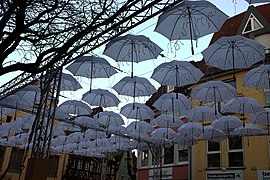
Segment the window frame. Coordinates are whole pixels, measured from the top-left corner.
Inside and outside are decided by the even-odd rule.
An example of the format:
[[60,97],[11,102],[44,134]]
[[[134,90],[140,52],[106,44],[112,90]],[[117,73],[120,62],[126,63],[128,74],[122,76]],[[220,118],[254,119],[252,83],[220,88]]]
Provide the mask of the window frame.
[[[213,142],[212,141],[206,141],[207,145],[206,152],[207,150],[206,157],[206,167],[209,169],[220,169],[222,165],[222,161],[221,163],[222,158],[221,143],[219,142],[214,142],[215,143],[219,143],[219,150],[217,150],[209,151],[209,142]],[[219,154],[219,166],[215,167],[210,167],[209,164],[208,159],[208,155],[212,155],[215,154]]]
[[[48,169],[47,176],[50,177],[57,177],[59,168],[60,156],[58,155],[51,155],[49,156]],[[56,160],[57,162],[57,167],[55,168],[54,164]]]
[[[256,17],[253,13],[251,13],[247,21],[246,22],[246,23],[243,29],[242,34],[246,34],[249,33],[256,31],[260,29],[263,29],[264,27],[262,24]],[[250,21],[251,25],[251,29],[246,31],[246,29],[249,24]],[[259,28],[255,28],[254,24],[255,24],[256,21],[258,23],[260,27]]]
[[[244,151],[243,146],[244,148],[244,142],[242,137],[238,136],[231,136],[233,137],[229,137],[227,140],[227,157],[228,167],[231,168],[243,168],[244,166]],[[230,158],[229,154],[232,153],[242,153],[242,165],[240,166],[230,166]],[[230,149],[230,138],[237,138],[235,137],[240,138],[241,138],[241,149],[237,148],[239,149],[236,148]]]
[[[189,155],[190,151],[189,153],[189,148],[184,148],[180,145],[178,145],[177,152],[177,163],[180,164],[188,164],[189,162]],[[180,151],[187,151],[187,160],[185,161],[180,161]]]
[[[149,150],[141,150],[141,154],[140,152],[141,156],[140,159],[141,163],[141,167],[148,167],[149,165],[149,157],[150,153],[149,155]],[[146,154],[146,156],[142,156],[145,154]],[[143,161],[146,160],[146,162]]]
[[[24,149],[20,149],[17,147],[12,147],[10,155],[8,164],[9,166],[9,167],[8,171],[12,172],[16,172],[19,173],[21,169],[21,166],[24,158],[25,152],[25,150]],[[15,154],[16,152],[15,156],[15,159],[12,159],[14,151],[16,151]],[[20,166],[18,170],[17,167],[17,166],[20,162]],[[20,159],[17,158],[20,157]],[[21,154],[19,154],[20,152]],[[21,155],[21,157],[19,156]],[[14,164],[11,164],[12,163]]]

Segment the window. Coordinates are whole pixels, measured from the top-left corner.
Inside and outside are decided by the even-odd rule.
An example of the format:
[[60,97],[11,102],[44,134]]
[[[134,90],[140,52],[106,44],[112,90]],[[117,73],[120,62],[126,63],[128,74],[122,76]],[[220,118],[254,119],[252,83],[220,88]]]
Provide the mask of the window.
[[220,143],[218,142],[208,141],[207,158],[207,164],[208,168],[217,168],[221,166],[221,158]]
[[266,89],[264,90],[265,94],[265,103],[268,107],[270,104],[270,90],[268,89]]
[[182,149],[178,150],[178,162],[187,162],[188,160],[188,149]]
[[262,24],[260,23],[256,17],[252,14],[250,14],[249,18],[246,24],[242,33],[243,34],[258,30],[259,29],[263,28]]
[[228,141],[229,141],[229,148],[228,153],[229,167],[243,167],[243,151],[242,138],[238,136],[233,136],[235,137],[230,137]]
[[23,149],[15,148],[13,146],[11,153],[9,161],[9,170],[12,171],[20,171],[21,168],[21,164],[23,160],[24,155],[24,151]]
[[167,92],[171,92],[176,88],[174,86],[167,86]]
[[169,147],[171,148],[164,148],[164,164],[173,164],[174,162],[174,146]]
[[82,160],[78,160],[77,163],[77,169],[81,169],[79,170],[83,169],[83,161]]
[[47,175],[52,177],[56,177],[57,176],[58,168],[59,161],[60,157],[55,155],[56,156],[49,156],[48,171]]
[[12,121],[13,117],[14,116],[8,115],[6,117],[6,123],[8,123]]
[[143,152],[142,150],[141,157],[141,166],[148,166],[148,159],[149,153],[148,155],[148,150],[144,150]]
[[234,87],[236,89],[237,89],[236,82],[236,80],[232,78],[233,79],[227,79],[222,81],[226,83],[227,83]]
[[153,149],[152,158],[152,164],[153,166],[158,165],[161,157],[161,148],[155,148]]

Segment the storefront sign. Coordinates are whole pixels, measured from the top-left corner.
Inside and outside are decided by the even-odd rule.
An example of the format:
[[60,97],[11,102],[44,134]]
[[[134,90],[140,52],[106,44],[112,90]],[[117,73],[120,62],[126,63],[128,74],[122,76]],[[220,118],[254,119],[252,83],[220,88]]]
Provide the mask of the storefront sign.
[[225,171],[227,172],[217,171],[214,172],[210,171],[212,172],[207,172],[206,177],[207,180],[233,180],[231,179],[236,180],[243,180],[243,172],[241,171]]
[[257,173],[258,180],[270,180],[270,170],[258,170]]
[[[172,167],[167,167],[169,168],[162,168],[162,179],[172,179]],[[154,168],[156,169],[150,169],[149,172],[149,179],[159,179],[160,177],[160,169],[158,168]]]

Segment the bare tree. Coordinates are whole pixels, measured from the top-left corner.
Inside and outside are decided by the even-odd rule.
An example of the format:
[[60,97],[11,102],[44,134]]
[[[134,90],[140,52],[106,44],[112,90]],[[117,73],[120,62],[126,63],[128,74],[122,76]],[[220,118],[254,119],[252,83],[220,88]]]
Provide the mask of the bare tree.
[[[0,55],[0,76],[9,72],[20,70],[31,73],[35,73],[40,72],[51,66],[57,61],[65,59],[73,59],[90,51],[89,44],[94,40],[93,37],[102,29],[106,29],[106,27],[113,23],[115,19],[125,14],[125,10],[133,1],[120,2],[115,0],[2,0],[0,6]],[[19,54],[20,59],[10,59],[15,54]]]

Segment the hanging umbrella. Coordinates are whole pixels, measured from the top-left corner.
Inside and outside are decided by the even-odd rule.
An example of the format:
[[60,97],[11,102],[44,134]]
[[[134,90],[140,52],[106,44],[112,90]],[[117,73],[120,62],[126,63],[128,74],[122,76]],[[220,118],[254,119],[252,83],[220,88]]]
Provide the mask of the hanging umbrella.
[[237,36],[222,37],[203,51],[202,53],[206,64],[210,66],[216,67],[225,70],[243,68],[247,68],[256,63],[262,60],[264,60],[265,56],[265,47],[256,41],[248,38],[246,38],[240,35],[235,35]]
[[185,116],[186,117],[191,121],[197,121],[202,122],[204,123],[205,121],[214,120],[222,116],[220,115],[222,114],[218,113],[216,114],[213,108],[211,108],[207,106],[199,106],[192,108],[190,111],[189,110]]
[[134,140],[131,142],[131,148],[141,150],[148,150],[149,149],[149,145],[147,143]]
[[144,121],[134,121],[130,123],[126,128],[128,132],[138,131],[143,132],[152,132],[154,129],[152,125]]
[[18,91],[14,93],[14,95],[18,95],[21,99],[29,102],[33,102],[33,104],[34,104],[38,103],[40,99],[40,95],[41,91],[40,92],[40,87],[36,85],[28,85],[24,87]]
[[173,142],[176,144],[178,144],[178,145],[183,147],[183,150],[186,146],[187,147],[194,145],[198,143],[197,139],[194,135],[190,134],[176,134],[178,135],[174,138]]
[[101,125],[105,127],[112,126],[120,126],[124,124],[124,120],[123,119],[119,114],[112,111],[105,111],[101,112],[96,115],[95,114],[95,118],[97,118],[97,122]]
[[174,60],[174,61],[162,63],[157,67],[155,68],[153,73],[151,77],[153,79],[160,83],[162,85],[172,86],[176,87],[180,87],[198,82],[204,74],[197,68],[190,63],[186,61],[180,61]]
[[205,1],[192,1],[184,0],[177,5],[172,7],[164,12],[160,15],[156,26],[155,31],[161,34],[170,40],[191,40],[191,46],[192,54],[194,54],[193,44],[192,40],[196,40],[199,38],[211,33],[218,31],[221,26],[228,16],[223,13],[219,9],[209,2]]
[[154,102],[153,106],[160,110],[165,111],[173,112],[173,113],[177,111],[183,111],[191,109],[192,105],[191,99],[190,101],[184,94],[180,93],[167,93],[162,95]]
[[245,127],[239,127],[234,129],[234,134],[240,136],[254,136],[262,134],[263,130],[259,127],[254,124],[248,123],[246,123]]
[[105,130],[107,133],[108,134],[123,135],[128,134],[128,133],[127,129],[123,126],[115,126],[109,125]]
[[[213,103],[221,102],[225,102],[235,97],[236,97],[237,93],[236,89],[231,85],[227,83],[225,83],[221,81],[210,81],[205,83],[204,83],[195,88],[191,93],[191,96],[195,99],[197,99],[207,103],[210,102],[215,102]],[[215,114],[217,114],[218,113],[215,105]]]
[[244,86],[250,87],[258,89],[270,89],[270,65],[263,64],[258,67],[252,69],[245,74],[243,78]]
[[134,97],[145,96],[149,96],[156,92],[157,91],[155,88],[146,78],[134,76],[133,78],[127,76],[123,78],[120,81],[114,85],[113,88],[119,95],[124,95]]
[[92,111],[90,107],[85,103],[81,101],[73,100],[68,100],[64,102],[57,108],[58,111],[63,112],[70,114],[77,115],[83,115],[90,114]]
[[92,129],[89,129],[85,131],[84,136],[84,140],[82,141],[92,141],[98,138],[105,138],[106,136],[106,134],[105,133],[101,131],[97,131]]
[[204,129],[204,131],[201,137],[203,137],[201,138],[209,141],[218,142],[219,142],[227,138],[226,134],[221,130],[217,128],[213,128],[212,126],[206,126]]
[[71,134],[67,136],[66,142],[69,143],[78,143],[82,141],[83,137],[83,133],[79,132],[75,132],[71,133]]
[[175,134],[177,133],[170,128],[168,127],[164,128],[158,128],[153,131],[153,133],[152,131],[150,135],[155,138],[161,138],[171,140],[175,138],[177,134]]
[[227,132],[228,135],[230,131],[234,129],[242,126],[243,124],[241,120],[237,117],[236,116],[232,116],[228,115],[229,116],[223,116],[213,121],[211,125],[214,128],[216,128],[221,130]]
[[63,91],[75,91],[82,88],[82,86],[80,84],[72,75],[68,74],[62,72],[61,77],[61,83],[60,90]]
[[107,44],[103,53],[118,62],[124,61],[125,62],[131,62],[131,78],[133,78],[133,62],[138,63],[143,61],[152,59],[156,59],[161,52],[162,51],[163,51],[160,47],[150,40],[149,38],[142,35],[133,35],[127,34],[129,35],[121,36],[117,37],[113,39]]
[[250,120],[255,124],[263,125],[267,126],[268,134],[269,136],[270,132],[270,109],[268,108],[264,108],[264,110],[252,115],[252,116],[249,117]]
[[107,90],[101,89],[94,89],[92,90],[87,92],[83,94],[82,99],[84,101],[93,106],[106,107],[104,108],[109,107],[118,106],[118,105],[120,102],[120,100],[112,93]]
[[140,128],[137,129],[132,131],[128,133],[128,136],[132,139],[134,139],[138,141],[149,142],[151,142],[149,135],[145,132],[141,132],[140,129]]
[[241,115],[248,114],[255,114],[261,111],[263,111],[263,107],[259,104],[255,98],[243,97],[236,97],[227,102],[224,106],[224,112],[227,112],[241,114]]
[[169,114],[161,114],[150,123],[154,126],[163,127],[167,128],[168,127],[176,127],[178,128],[184,124],[180,119],[176,119],[177,115]]
[[83,116],[78,116],[80,117],[76,117],[74,121],[75,124],[88,128],[94,129],[98,129],[100,128],[96,120],[97,119],[91,118],[93,117]]
[[56,126],[59,130],[66,131],[71,131],[72,132],[77,131],[81,131],[81,128],[77,125],[73,125],[68,123],[62,122],[58,123]]
[[126,118],[131,119],[145,120],[146,119],[153,119],[155,114],[151,108],[144,104],[140,103],[128,103],[121,108],[120,113],[121,114],[125,116]]
[[188,122],[186,123],[180,127],[178,129],[179,132],[177,132],[181,135],[185,135],[186,134],[196,137],[196,138],[202,135],[203,130],[203,126],[199,123],[193,122]]
[[84,56],[77,59],[66,68],[68,70],[75,76],[80,76],[90,78],[90,91],[91,93],[92,85],[92,79],[95,78],[108,78],[117,73],[117,72],[114,67],[112,67],[106,59],[93,56]]

